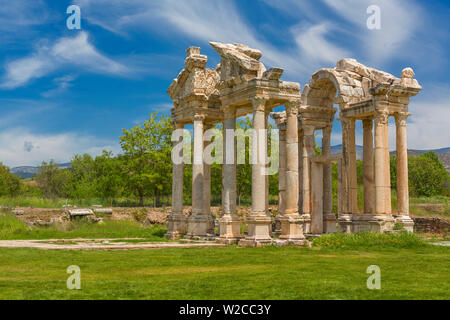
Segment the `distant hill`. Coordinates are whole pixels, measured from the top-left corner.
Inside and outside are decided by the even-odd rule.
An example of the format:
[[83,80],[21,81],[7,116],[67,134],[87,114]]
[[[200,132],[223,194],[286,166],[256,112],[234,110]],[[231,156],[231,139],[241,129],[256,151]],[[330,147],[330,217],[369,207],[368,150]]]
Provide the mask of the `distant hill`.
[[[450,147],[446,148],[445,148],[430,150],[416,150],[414,149],[408,150],[408,155],[411,156],[418,156],[422,154],[427,152],[432,151],[437,154],[437,155],[439,159],[443,164],[446,169],[450,172]],[[363,158],[363,147],[358,145],[356,147],[356,155],[358,160],[362,160]],[[331,153],[334,154],[341,153],[342,151],[342,145],[331,146]],[[396,153],[396,152],[392,150],[391,155],[397,154]]]
[[[19,167],[15,167],[10,169],[10,172],[17,175],[22,179],[27,179],[32,178],[35,173],[37,172],[38,168],[39,167],[31,166],[21,166]],[[63,164],[59,164],[59,168],[62,169],[66,169],[71,167],[71,163],[61,163]]]

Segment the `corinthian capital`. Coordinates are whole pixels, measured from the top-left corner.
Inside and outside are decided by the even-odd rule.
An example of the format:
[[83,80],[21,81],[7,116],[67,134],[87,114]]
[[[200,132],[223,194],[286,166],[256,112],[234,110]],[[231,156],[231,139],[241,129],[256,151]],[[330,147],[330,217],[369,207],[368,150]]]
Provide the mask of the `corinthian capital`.
[[375,115],[375,124],[376,126],[381,125],[386,125],[388,124],[389,114],[390,113],[386,112],[382,111],[383,112],[377,112]]
[[200,121],[204,122],[204,121],[206,117],[206,115],[204,114],[194,114],[193,116],[193,120],[196,121]]
[[266,98],[261,96],[257,96],[252,99],[253,110],[259,112],[264,112],[265,110],[267,100]]
[[396,113],[395,116],[396,126],[406,126],[407,120],[407,118],[411,115],[408,113]]
[[286,103],[286,114],[288,117],[292,116],[296,116],[298,115],[299,103],[298,101],[290,101]]

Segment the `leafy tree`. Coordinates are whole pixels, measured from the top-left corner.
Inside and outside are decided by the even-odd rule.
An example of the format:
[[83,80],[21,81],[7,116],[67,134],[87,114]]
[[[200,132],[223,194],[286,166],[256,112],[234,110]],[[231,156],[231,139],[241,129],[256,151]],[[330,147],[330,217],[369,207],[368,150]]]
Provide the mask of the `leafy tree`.
[[408,162],[409,172],[409,186],[411,194],[417,196],[426,196],[428,197],[442,194],[444,189],[444,185],[448,180],[448,174],[445,168],[434,152],[427,152],[420,156],[416,157],[410,157]]
[[46,162],[42,162],[41,166],[38,167],[38,171],[35,178],[38,186],[42,189],[43,193],[46,197],[54,199],[58,197],[69,197],[70,193],[69,188],[71,180],[73,176],[71,171],[67,169],[60,169],[58,165],[52,160],[48,163]]
[[158,205],[160,196],[170,192],[172,169],[171,153],[172,145],[171,138],[172,130],[171,119],[164,115],[160,115],[156,112],[150,114],[150,118],[143,123],[128,130],[123,129],[123,136],[120,137],[120,143],[124,153],[124,167],[128,190],[139,197],[139,204],[143,206],[144,196],[153,196],[155,205]]
[[0,163],[0,196],[9,196],[13,197],[18,195],[19,194],[20,186],[20,179],[18,176],[11,173],[9,168]]

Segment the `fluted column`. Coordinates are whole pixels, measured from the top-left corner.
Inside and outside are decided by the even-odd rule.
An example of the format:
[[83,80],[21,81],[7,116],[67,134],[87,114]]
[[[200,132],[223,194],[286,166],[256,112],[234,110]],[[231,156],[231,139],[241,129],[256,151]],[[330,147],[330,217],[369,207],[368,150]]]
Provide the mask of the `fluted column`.
[[[179,139],[173,142],[173,149],[179,152],[175,157],[178,160],[182,160],[178,163],[173,163],[172,176],[172,211],[168,218],[168,230],[166,237],[173,239],[177,238],[186,233],[186,218],[183,213],[183,175],[184,168],[182,158],[183,160],[183,136],[181,131]],[[184,126],[182,123],[174,123],[174,130],[183,130]]]
[[204,237],[208,235],[208,232],[211,225],[211,216],[207,215],[204,208],[204,167],[203,156],[204,144],[203,140],[205,115],[194,115],[194,152],[192,170],[192,214],[188,220],[188,235],[192,237]]
[[[331,162],[325,162],[323,165],[323,212],[324,216],[332,213],[332,177]],[[322,152],[325,157],[329,157],[331,154],[331,134],[332,128],[330,126],[323,129],[322,148]]]
[[299,190],[298,203],[299,213],[302,213],[303,207],[303,150],[304,152],[303,143],[304,139],[303,138],[303,130],[299,125],[298,136],[298,141],[299,139],[298,147],[298,159],[299,157],[298,166],[299,166],[298,170],[299,182],[298,187],[299,185]]
[[[172,212],[175,214],[183,214],[183,185],[184,165],[182,160],[181,163],[173,164],[172,191]],[[183,137],[181,134],[178,141],[174,141],[173,145],[174,149],[180,150],[178,157],[183,160]],[[180,123],[176,123],[174,126],[175,130],[184,130],[184,125]]]
[[311,159],[315,154],[314,127],[310,125],[304,125],[303,128],[303,169],[302,167],[303,175],[303,193],[302,214],[311,214],[311,191],[310,187],[311,181]]
[[350,194],[349,193],[350,201],[350,209],[352,214],[356,214],[359,212],[358,205],[358,198],[357,196],[358,192],[357,179],[356,156],[355,130],[355,120],[350,119],[349,122],[349,164],[349,182],[350,190],[349,188]]
[[252,150],[252,206],[251,213],[248,219],[248,234],[246,238],[239,243],[245,245],[257,245],[258,243],[271,242],[272,240],[270,235],[271,231],[271,224],[272,220],[266,211],[267,201],[266,185],[267,183],[266,169],[267,153],[267,142],[266,113],[265,109],[266,99],[262,97],[257,97],[252,100],[253,108],[253,127]]
[[223,108],[224,112],[223,139],[223,148],[222,185],[223,189],[222,196],[222,215],[220,219],[220,240],[227,242],[234,242],[241,238],[240,229],[240,220],[236,213],[236,142],[235,138],[236,120],[236,115],[235,108],[231,107]]
[[408,179],[408,163],[407,142],[406,123],[408,114],[396,114],[396,143],[397,165],[397,195],[398,211],[399,215],[409,216],[409,202]]
[[[211,207],[210,209],[211,203],[211,165],[208,163],[204,162],[203,165],[203,203],[204,209],[203,213],[208,216],[211,214]],[[204,133],[208,130],[212,128],[212,124],[205,124],[204,127]],[[210,141],[204,141],[204,149],[212,142]]]
[[390,184],[386,184],[386,176],[389,169],[389,164],[386,160],[389,153],[389,149],[386,145],[386,133],[388,126],[388,113],[381,112],[376,115],[375,120],[375,212],[378,214],[385,214],[390,212],[390,196]]
[[285,239],[290,241],[295,240],[299,240],[304,238],[302,226],[298,208],[298,184],[299,180],[298,175],[298,117],[298,102],[294,101],[286,103],[286,113],[287,117],[286,126],[286,180],[285,203],[285,215],[281,218],[282,230],[280,239]]
[[364,195],[364,214],[371,214],[375,212],[375,198],[374,175],[374,169],[373,146],[373,119],[364,119],[363,122],[363,173]]
[[279,199],[278,212],[280,216],[284,215],[285,211],[285,203],[286,181],[286,125],[282,123],[279,127]]

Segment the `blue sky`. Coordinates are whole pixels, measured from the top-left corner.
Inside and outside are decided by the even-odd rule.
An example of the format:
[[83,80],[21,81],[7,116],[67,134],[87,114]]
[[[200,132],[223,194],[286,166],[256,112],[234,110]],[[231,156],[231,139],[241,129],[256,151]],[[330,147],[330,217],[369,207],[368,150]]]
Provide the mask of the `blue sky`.
[[[199,45],[209,58],[209,66],[214,67],[219,61],[218,55],[208,46],[208,41],[239,42],[261,50],[266,67],[276,66],[285,69],[284,79],[299,82],[303,88],[313,73],[322,67],[334,67],[338,59],[352,57],[369,66],[382,69],[399,77],[403,68],[411,66],[424,89],[410,104],[412,114],[408,126],[409,147],[420,149],[450,147],[450,66],[447,58],[450,54],[450,5],[449,1],[363,0],[282,0],[278,1],[260,0],[132,0],[128,1],[110,0],[49,1],[37,0],[0,0],[0,128],[0,161],[9,166],[35,165],[44,160],[68,161],[76,153],[98,154],[105,148],[120,153],[118,141],[122,128],[129,128],[146,119],[151,111],[170,112],[171,102],[165,91],[184,65],[186,47]],[[81,30],[68,30],[66,9],[71,3],[81,7]],[[369,30],[366,25],[368,5],[377,4],[381,10],[381,30]],[[340,144],[340,125],[336,122],[333,132],[333,144]],[[393,123],[390,129],[391,147],[396,144]],[[362,144],[361,128],[357,126],[357,143]]]

